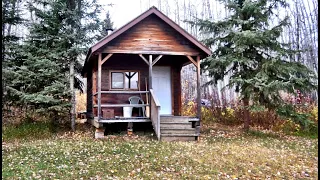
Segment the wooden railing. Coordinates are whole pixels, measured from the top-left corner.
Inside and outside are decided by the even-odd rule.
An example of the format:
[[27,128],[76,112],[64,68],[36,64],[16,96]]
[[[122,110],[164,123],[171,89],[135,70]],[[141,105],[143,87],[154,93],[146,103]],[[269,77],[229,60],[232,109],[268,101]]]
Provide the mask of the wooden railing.
[[146,107],[150,105],[148,104],[102,104],[101,101],[101,94],[136,94],[149,93],[149,91],[100,91],[100,99],[99,96],[99,92],[93,93],[93,102],[95,102],[97,103],[94,103],[93,108],[98,108],[98,113],[97,117],[99,122],[102,118],[102,114],[101,110],[102,108],[111,107]]
[[[150,91],[101,91],[101,94],[138,94],[147,93]],[[97,92],[93,94],[94,96],[98,95],[98,92]]]
[[150,89],[150,99],[151,111],[150,116],[152,124],[154,128],[154,130],[157,136],[157,139],[160,140],[160,104],[158,100],[153,91],[153,89]]

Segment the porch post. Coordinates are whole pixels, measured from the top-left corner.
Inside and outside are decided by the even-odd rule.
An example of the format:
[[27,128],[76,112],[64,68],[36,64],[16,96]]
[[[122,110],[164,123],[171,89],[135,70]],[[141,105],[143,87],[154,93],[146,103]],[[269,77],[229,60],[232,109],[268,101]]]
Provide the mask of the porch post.
[[98,116],[98,120],[102,119],[101,118],[101,73],[102,57],[102,53],[99,53],[98,60],[98,79],[97,77],[98,85],[98,114],[97,112]]
[[[150,92],[150,89],[152,89],[152,55],[149,55],[149,94]],[[151,99],[152,101],[151,96],[151,94],[150,94],[149,99],[149,108],[150,106],[149,111],[150,118],[152,116],[151,113],[152,113],[151,106]]]
[[202,122],[201,124],[201,98],[200,83],[200,56],[197,56],[196,64],[198,65],[196,65],[197,71],[197,115],[199,119],[199,123],[196,125],[201,126]]
[[149,89],[152,89],[152,55],[149,55]]

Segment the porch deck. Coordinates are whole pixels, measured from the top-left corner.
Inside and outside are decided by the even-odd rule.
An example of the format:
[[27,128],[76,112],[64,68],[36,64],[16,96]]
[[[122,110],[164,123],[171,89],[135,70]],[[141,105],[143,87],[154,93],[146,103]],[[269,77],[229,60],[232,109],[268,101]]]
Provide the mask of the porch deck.
[[94,120],[100,123],[110,123],[127,122],[151,122],[151,119],[147,117],[122,117],[106,118],[100,118],[100,119],[99,121],[98,117],[94,117]]

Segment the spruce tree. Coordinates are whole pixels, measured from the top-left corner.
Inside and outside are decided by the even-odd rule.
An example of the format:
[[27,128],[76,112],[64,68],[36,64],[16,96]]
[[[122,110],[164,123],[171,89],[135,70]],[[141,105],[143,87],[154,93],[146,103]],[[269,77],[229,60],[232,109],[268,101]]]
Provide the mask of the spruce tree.
[[[82,81],[76,76],[70,73],[70,64],[74,64],[75,73],[80,73],[82,68],[81,65],[88,47],[95,41],[101,26],[101,22],[98,17],[100,12],[100,6],[95,1],[83,0],[36,0],[28,6],[29,10],[34,13],[36,21],[29,24],[29,34],[22,48],[23,53],[21,57],[22,63],[20,67],[16,67],[16,70],[12,80],[13,84],[10,88],[18,98],[20,102],[50,116],[53,123],[71,112],[71,117],[74,118],[74,111],[70,111],[73,94],[75,93],[70,90],[70,78],[74,79],[74,87],[82,89]],[[74,130],[74,120],[71,128]]]
[[7,105],[11,106],[16,104],[15,102],[17,97],[11,94],[7,87],[11,87],[12,76],[15,72],[15,67],[21,65],[21,61],[18,57],[21,51],[20,42],[22,38],[17,35],[13,30],[17,26],[22,24],[26,21],[22,17],[21,7],[20,5],[22,2],[18,0],[3,0],[2,3],[2,111]]
[[251,107],[261,106],[274,110],[283,106],[284,102],[280,95],[281,91],[293,94],[298,89],[304,92],[317,88],[315,74],[304,65],[298,62],[293,62],[289,59],[295,52],[286,44],[279,42],[278,39],[282,32],[284,26],[288,26],[288,17],[284,17],[275,25],[271,18],[275,16],[275,10],[279,8],[288,6],[284,0],[224,0],[226,8],[230,11],[231,15],[222,20],[215,22],[208,20],[197,20],[194,24],[199,26],[202,33],[206,34],[210,37],[204,40],[205,44],[213,49],[213,54],[201,63],[202,68],[208,71],[213,80],[208,83],[216,83],[221,80],[230,72],[232,73],[228,86],[235,87],[237,92],[240,92],[244,107],[244,129],[249,130],[250,119],[249,116],[249,103]]
[[102,38],[108,35],[108,30],[112,30],[114,29],[113,24],[113,22],[111,20],[109,11],[107,11],[106,14],[106,16],[102,23],[101,28],[101,36],[98,38]]

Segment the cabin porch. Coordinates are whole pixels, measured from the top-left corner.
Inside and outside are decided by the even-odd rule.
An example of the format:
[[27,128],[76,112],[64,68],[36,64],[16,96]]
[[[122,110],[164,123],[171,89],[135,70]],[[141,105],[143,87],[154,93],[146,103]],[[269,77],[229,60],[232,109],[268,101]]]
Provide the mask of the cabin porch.
[[[187,140],[195,140],[199,133],[199,117],[189,117],[181,116],[181,80],[180,75],[182,66],[191,63],[190,58],[182,55],[162,55],[122,54],[101,54],[98,57],[98,63],[93,65],[93,70],[91,80],[88,84],[92,87],[92,91],[88,90],[88,94],[92,92],[93,101],[92,102],[92,112],[88,112],[88,121],[97,128],[102,128],[103,124],[120,123],[151,122],[158,140],[174,140],[178,139]],[[166,95],[170,97],[169,103],[165,106],[160,103],[164,97],[160,101],[156,94],[163,90],[163,87],[156,86],[155,77],[154,69],[162,69],[164,66],[169,70],[169,80],[170,92]],[[131,75],[136,73],[138,81],[134,89],[112,89],[113,84],[112,73],[123,71],[126,76]],[[130,104],[128,100],[132,96],[140,97],[143,103],[135,104]],[[124,114],[125,108],[132,108],[132,112],[129,116]],[[124,63],[119,65],[119,61]],[[149,57],[147,62],[147,56]]]

